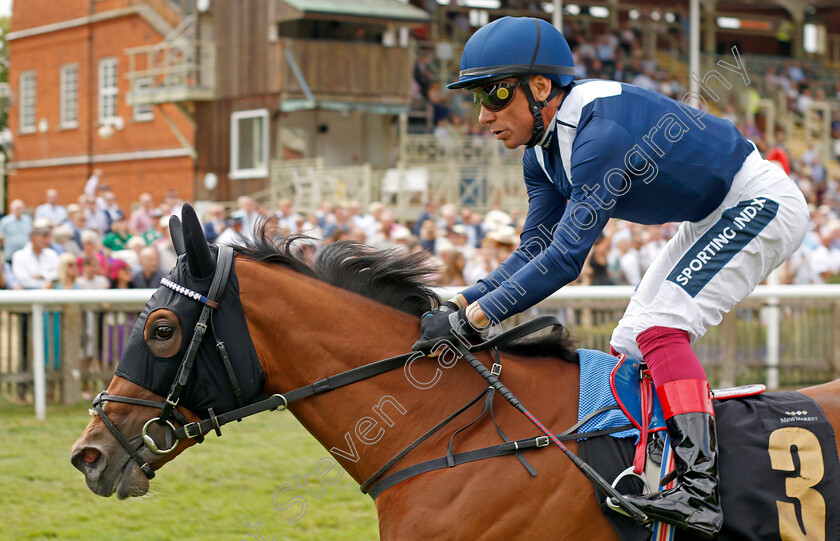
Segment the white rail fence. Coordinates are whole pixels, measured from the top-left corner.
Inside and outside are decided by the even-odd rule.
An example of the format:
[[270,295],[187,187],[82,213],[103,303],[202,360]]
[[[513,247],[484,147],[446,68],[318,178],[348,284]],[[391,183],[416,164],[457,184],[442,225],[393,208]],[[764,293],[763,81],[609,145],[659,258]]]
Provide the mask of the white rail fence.
[[[112,374],[133,320],[155,290],[45,290],[3,291],[0,295],[0,315],[5,323],[0,330],[0,381],[5,387],[33,383],[36,418],[45,419],[48,357],[61,354],[60,365],[56,357],[49,369],[51,381],[61,382],[63,402],[78,403],[83,383],[101,382],[106,385]],[[760,286],[721,322],[694,346],[712,381],[719,386],[762,380],[771,388],[821,382],[840,377],[840,285],[812,286]],[[628,302],[633,288],[629,286],[581,286],[563,288],[528,313],[518,316],[518,320],[541,313],[555,313],[579,340],[579,347],[607,350],[610,334]],[[99,324],[99,373],[84,368],[82,361],[85,336],[93,336],[89,326]],[[32,360],[23,372],[14,370],[14,357],[22,353]],[[458,291],[454,288],[437,288],[441,298],[448,298]],[[17,336],[21,328],[28,328],[29,343]],[[8,323],[13,319],[24,322],[23,326]],[[46,314],[61,314],[57,319],[50,319]]]

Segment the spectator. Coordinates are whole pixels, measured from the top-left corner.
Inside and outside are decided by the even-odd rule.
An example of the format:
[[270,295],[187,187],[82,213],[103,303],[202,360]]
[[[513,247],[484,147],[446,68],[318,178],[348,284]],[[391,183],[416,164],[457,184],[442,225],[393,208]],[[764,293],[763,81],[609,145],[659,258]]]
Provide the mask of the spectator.
[[42,227],[32,228],[30,235],[30,242],[21,249],[15,252],[12,259],[12,269],[19,284],[25,289],[42,289],[52,287],[52,282],[57,278],[58,254],[49,247],[50,241],[50,228],[37,224]]
[[131,237],[126,244],[126,249],[115,251],[110,254],[113,259],[118,259],[126,262],[129,266],[131,268],[132,274],[140,269],[139,260],[139,255],[141,250],[146,247],[145,241],[140,237]]
[[80,203],[85,215],[85,229],[91,229],[99,232],[100,236],[106,234],[109,228],[109,221],[105,210],[96,203],[96,199],[92,196],[87,194],[80,197]]
[[[67,225],[59,225],[53,229],[52,235],[53,245],[53,249],[60,255],[67,253],[77,257],[81,252],[81,247],[73,240],[72,229]],[[55,248],[55,246],[60,247],[60,250]]]
[[32,218],[24,213],[25,205],[23,201],[19,199],[15,199],[9,205],[10,213],[0,220],[0,231],[4,236],[4,254],[6,261],[11,262],[13,254],[24,247],[30,239],[30,234],[32,230]]
[[98,262],[100,266],[100,274],[103,275],[107,274],[108,268],[108,262],[107,258],[101,249],[101,243],[99,233],[92,229],[86,229],[82,234],[82,252],[78,259],[78,265],[80,273],[82,273],[85,259],[89,257],[95,258]]
[[420,232],[424,222],[428,219],[435,220],[438,206],[437,201],[431,198],[426,204],[425,208],[415,223],[412,233],[416,236],[420,236]]
[[140,251],[139,258],[140,269],[133,274],[129,284],[131,288],[159,288],[161,279],[165,277],[160,268],[160,256],[158,250],[153,246],[146,246]]
[[[22,289],[22,288],[17,281],[12,270],[11,263],[2,260],[2,277],[3,285],[0,289]],[[4,238],[3,234],[0,232],[0,249],[2,249]]]
[[435,255],[436,253],[436,245],[437,233],[435,223],[431,218],[428,218],[423,221],[419,230],[419,240],[420,246],[430,254]]
[[641,245],[637,235],[632,237],[622,239],[619,243],[619,247],[620,257],[619,264],[624,281],[624,283],[631,285],[637,285],[641,279],[642,267],[640,260],[638,247]]
[[389,210],[385,210],[382,214],[379,223],[379,230],[369,243],[373,248],[382,249],[393,248],[396,244],[393,235],[401,228],[394,219],[393,212]]
[[810,88],[806,86],[802,90],[800,94],[796,100],[795,105],[796,111],[803,115],[809,114],[808,109],[814,102],[814,101],[811,95]]
[[160,217],[165,217],[167,218],[173,215],[180,217],[182,208],[184,201],[181,199],[177,190],[167,190],[166,194],[165,194],[163,203],[159,207],[160,212],[159,213]]
[[293,208],[293,201],[289,198],[282,198],[278,203],[278,209],[276,214],[278,219],[278,227],[292,232],[297,231],[297,226],[298,222],[301,217]]
[[129,288],[132,277],[131,268],[125,261],[118,259],[113,261],[110,267],[108,278],[112,289],[124,289]]
[[125,219],[125,214],[120,208],[116,201],[116,197],[114,193],[110,191],[105,191],[101,197],[102,203],[102,209],[105,213],[108,219],[110,224],[119,219]]
[[226,225],[224,216],[225,214],[224,207],[218,204],[214,204],[209,206],[205,215],[204,224],[204,232],[206,240],[210,243],[215,242],[221,232],[225,229]]
[[596,241],[588,261],[590,270],[590,285],[612,285],[608,271],[608,255],[610,250],[611,242],[610,238],[602,233]]
[[639,259],[643,272],[648,269],[656,256],[664,247],[666,243],[663,232],[663,228],[656,226],[649,226],[646,231],[647,237],[639,250]]
[[44,218],[48,219],[53,227],[61,224],[67,219],[67,212],[65,207],[58,204],[58,192],[54,189],[48,189],[46,192],[46,202],[35,209],[34,219]]
[[174,249],[169,227],[169,219],[170,215],[160,217],[159,224],[161,234],[160,238],[154,241],[153,245],[157,248],[160,258],[161,270],[168,274],[173,267],[177,264],[177,254]]
[[72,254],[68,253],[64,253],[59,256],[57,271],[57,279],[54,286],[55,289],[78,289],[78,285],[76,284],[76,280],[79,275],[78,271],[77,258]]
[[237,246],[245,245],[246,239],[243,233],[244,228],[243,219],[239,216],[232,216],[227,222],[227,226],[219,235],[216,240],[216,244],[222,245]]
[[464,272],[467,260],[464,254],[454,249],[449,250],[445,259],[446,262],[438,280],[438,284],[442,286],[452,286],[463,287],[467,285],[464,276]]
[[[86,372],[91,371],[94,367],[99,370],[103,369],[101,359],[96,353],[101,348],[101,344],[96,337],[101,336],[102,324],[101,312],[98,314],[92,310],[84,310],[84,324],[82,340],[83,367]],[[82,270],[76,281],[77,289],[108,289],[110,284],[102,270],[99,259],[93,255],[87,255],[82,257]],[[90,381],[85,381],[83,388],[83,397],[89,400],[90,390]]]
[[67,206],[68,217],[63,225],[67,226],[71,231],[71,239],[81,248],[81,234],[85,227],[86,220],[82,208],[77,204],[74,203]]
[[124,216],[120,210],[111,224],[111,231],[107,234],[103,240],[103,245],[111,251],[117,251],[126,249],[127,242],[131,237],[128,231],[128,224]]
[[257,211],[254,199],[248,196],[241,196],[237,198],[237,210],[232,213],[230,217],[237,217],[242,219],[242,228],[241,235],[248,239],[253,239],[255,227],[260,219],[260,215]]
[[153,228],[155,222],[154,217],[154,207],[152,195],[148,193],[144,193],[139,196],[140,206],[131,213],[129,224],[129,233],[134,236],[144,235],[149,230]]
[[354,200],[348,204],[348,213],[354,228],[360,229],[363,232],[364,238],[361,242],[367,242],[367,238],[375,234],[376,228],[376,220],[371,214],[367,214],[362,212],[360,201]]

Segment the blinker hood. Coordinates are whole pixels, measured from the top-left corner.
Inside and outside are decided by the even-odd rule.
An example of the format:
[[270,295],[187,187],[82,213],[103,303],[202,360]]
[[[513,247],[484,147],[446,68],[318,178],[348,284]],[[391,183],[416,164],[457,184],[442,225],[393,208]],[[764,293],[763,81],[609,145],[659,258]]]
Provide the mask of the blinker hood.
[[[244,402],[248,405],[259,396],[265,383],[265,377],[250,336],[239,296],[238,278],[232,270],[217,309],[213,310],[207,331],[199,348],[195,362],[181,396],[180,404],[197,414],[212,407],[215,413],[225,413],[238,407],[230,379],[216,346],[211,323],[219,340],[224,343],[237,381],[241,389]],[[135,322],[115,373],[120,376],[164,398],[169,392],[193,335],[203,304],[189,297],[161,285],[153,295]],[[149,315],[160,309],[168,309],[178,317],[182,332],[180,350],[172,357],[162,358],[153,354],[144,341],[144,329]],[[180,255],[169,276],[170,281],[207,296],[213,276],[202,279],[196,278],[190,274],[186,255]],[[218,251],[215,246],[210,246],[214,261]]]

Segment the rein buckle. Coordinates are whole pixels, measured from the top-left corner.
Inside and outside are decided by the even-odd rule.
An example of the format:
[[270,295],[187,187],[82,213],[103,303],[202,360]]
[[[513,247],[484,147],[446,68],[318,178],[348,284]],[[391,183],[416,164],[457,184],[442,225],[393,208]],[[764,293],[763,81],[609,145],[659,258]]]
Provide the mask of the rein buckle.
[[539,447],[544,447],[549,445],[550,441],[548,436],[540,436],[536,438],[536,446]]
[[[201,435],[200,424],[197,422],[192,422],[183,426],[185,437],[191,439],[199,437]],[[195,434],[190,433],[192,429],[197,429]]]

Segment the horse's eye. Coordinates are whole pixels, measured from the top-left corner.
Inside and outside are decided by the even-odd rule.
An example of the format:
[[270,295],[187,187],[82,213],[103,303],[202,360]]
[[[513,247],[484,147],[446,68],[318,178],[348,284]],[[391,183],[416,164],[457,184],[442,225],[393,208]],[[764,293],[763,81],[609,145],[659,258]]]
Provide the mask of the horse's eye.
[[154,328],[154,338],[158,340],[168,340],[172,337],[174,333],[174,329],[170,326],[166,325],[162,325]]

